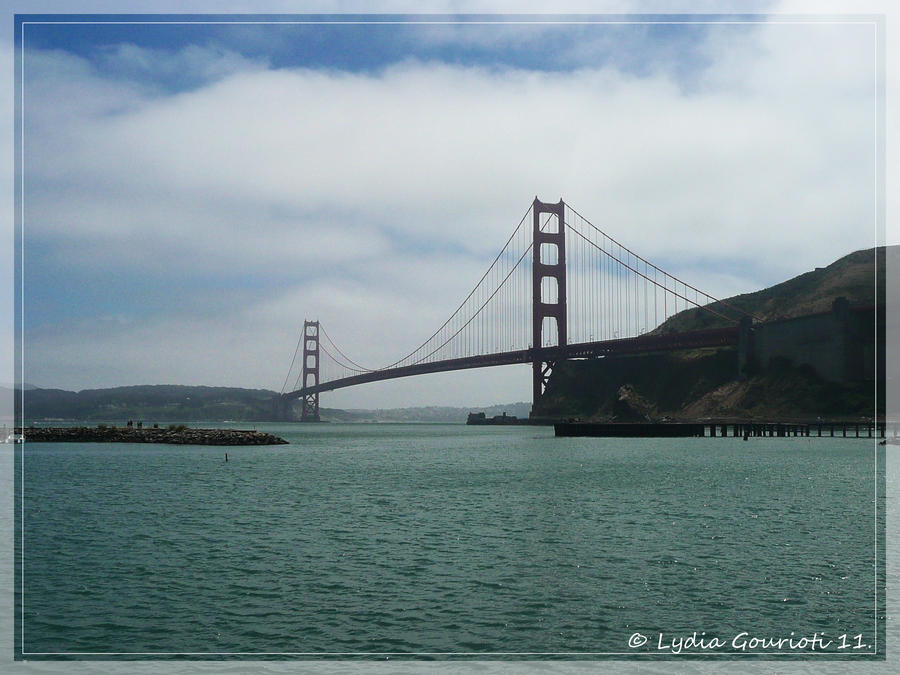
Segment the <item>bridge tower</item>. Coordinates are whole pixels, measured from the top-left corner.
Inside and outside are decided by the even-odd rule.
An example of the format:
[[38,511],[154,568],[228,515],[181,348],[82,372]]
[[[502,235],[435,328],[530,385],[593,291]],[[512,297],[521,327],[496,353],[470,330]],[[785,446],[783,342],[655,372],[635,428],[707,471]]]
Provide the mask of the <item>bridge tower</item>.
[[[551,324],[544,319],[552,319],[555,323],[557,343],[549,347],[564,347],[567,343],[567,297],[566,288],[565,205],[562,199],[556,204],[541,202],[536,196],[533,205],[533,283],[532,306],[533,328],[533,402],[531,417],[541,416],[544,411],[543,398],[547,383],[558,360],[546,344],[544,330],[548,328],[547,342],[552,340]],[[540,222],[542,214],[552,214],[543,229]],[[547,298],[543,294],[545,278],[549,280]],[[552,293],[554,284],[556,293]]]
[[[303,350],[302,387],[318,386],[319,382],[319,321],[304,321],[303,336]],[[319,409],[319,392],[307,394],[302,397],[301,422],[320,422]]]

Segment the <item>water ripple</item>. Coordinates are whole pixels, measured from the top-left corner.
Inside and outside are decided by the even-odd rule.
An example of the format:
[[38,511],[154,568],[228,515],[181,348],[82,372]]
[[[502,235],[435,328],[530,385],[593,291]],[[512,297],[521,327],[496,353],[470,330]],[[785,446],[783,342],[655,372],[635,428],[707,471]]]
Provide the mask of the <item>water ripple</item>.
[[542,430],[315,425],[278,431],[296,442],[290,447],[246,449],[226,467],[218,450],[154,446],[28,445],[25,497],[25,643],[34,651],[121,651],[466,652],[627,651],[626,638],[635,631],[732,635],[746,629],[761,635],[871,633],[874,560],[870,528],[850,525],[872,522],[872,464],[857,441],[820,440],[814,458],[804,443],[765,438],[738,453],[724,453],[726,438],[714,444],[680,440],[549,439]]

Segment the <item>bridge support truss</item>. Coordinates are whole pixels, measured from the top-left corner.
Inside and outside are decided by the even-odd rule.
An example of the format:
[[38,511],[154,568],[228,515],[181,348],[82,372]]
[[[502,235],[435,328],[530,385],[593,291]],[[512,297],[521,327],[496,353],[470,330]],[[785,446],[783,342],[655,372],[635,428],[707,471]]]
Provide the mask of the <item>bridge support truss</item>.
[[[565,205],[561,198],[556,204],[542,202],[536,197],[533,203],[532,311],[533,327],[533,402],[531,417],[541,417],[545,411],[544,396],[547,384],[557,361],[548,356],[548,347],[563,347],[567,345],[567,306],[565,228]],[[552,334],[545,336],[544,330],[550,328],[548,318],[555,322],[557,343],[553,344]],[[551,215],[542,228],[541,217],[544,213]],[[556,294],[551,293],[555,281]]]
[[[302,386],[305,388],[319,385],[319,321],[304,321],[303,340]],[[301,422],[320,422],[319,407],[319,392],[302,395]]]

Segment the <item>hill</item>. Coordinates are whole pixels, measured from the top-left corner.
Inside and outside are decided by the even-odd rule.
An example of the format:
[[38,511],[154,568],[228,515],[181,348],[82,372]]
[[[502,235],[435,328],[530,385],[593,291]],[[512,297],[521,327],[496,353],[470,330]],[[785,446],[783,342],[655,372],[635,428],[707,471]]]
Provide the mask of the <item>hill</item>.
[[140,385],[101,389],[92,389],[75,392],[57,389],[45,389],[37,388],[25,391],[25,410],[26,422],[33,420],[69,420],[123,423],[128,419],[150,422],[186,422],[214,420],[257,421],[271,420],[273,416],[272,398],[278,395],[273,391],[236,388],[174,385]]
[[[885,247],[855,251],[825,267],[821,267],[778,284],[755,292],[735,296],[710,304],[709,308],[723,315],[739,317],[734,308],[754,316],[757,321],[765,322],[829,311],[835,298],[846,297],[851,305],[876,305],[875,289],[876,270],[881,270],[878,276],[877,293],[883,304],[885,289]],[[728,322],[700,308],[695,308],[676,313],[652,332],[658,334],[727,326]],[[891,256],[896,255],[898,247],[891,247]]]
[[320,414],[323,419],[328,421],[365,422],[433,422],[437,423],[452,422],[465,422],[469,412],[485,412],[487,418],[505,413],[512,416],[527,418],[532,404],[525,402],[507,404],[490,406],[466,407],[431,406],[388,409],[364,410],[347,410],[321,409]]
[[[98,422],[123,425],[128,419],[146,423],[241,422],[264,422],[274,420],[273,400],[278,392],[262,389],[174,385],[140,385],[114,388],[84,390],[76,392],[57,389],[25,388],[26,425],[32,422],[65,421]],[[468,413],[476,408],[427,406],[392,409],[362,410],[345,410],[322,408],[320,413],[323,420],[337,422],[465,422]],[[503,413],[527,417],[531,404],[520,402],[482,408],[489,416]]]
[[[666,419],[730,418],[771,420],[874,417],[876,378],[883,404],[884,373],[867,373],[865,368],[856,368],[850,377],[826,379],[802,359],[810,357],[803,349],[822,336],[817,334],[793,353],[782,355],[739,374],[737,348],[711,349],[566,362],[559,365],[549,381],[545,395],[547,415],[601,421],[642,421]],[[733,315],[736,307],[773,326],[810,321],[800,318],[832,312],[835,299],[845,297],[851,307],[870,308],[859,315],[866,331],[854,331],[856,343],[865,345],[860,353],[871,353],[876,343],[874,328],[867,317],[875,317],[874,306],[885,304],[885,258],[900,259],[900,246],[856,251],[823,268],[816,269],[766,289],[729,298],[711,306],[722,314]],[[657,334],[725,326],[729,323],[701,309],[692,309],[676,314],[653,331]],[[884,355],[884,333],[880,333],[880,353]],[[818,325],[827,328],[833,324],[818,320]],[[845,333],[841,340],[851,340]]]

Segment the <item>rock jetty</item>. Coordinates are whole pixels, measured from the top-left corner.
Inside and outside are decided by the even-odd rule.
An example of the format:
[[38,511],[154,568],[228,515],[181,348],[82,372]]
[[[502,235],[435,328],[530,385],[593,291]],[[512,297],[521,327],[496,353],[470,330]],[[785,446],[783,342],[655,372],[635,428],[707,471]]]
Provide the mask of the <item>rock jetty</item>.
[[102,442],[125,443],[147,443],[236,446],[287,444],[285,440],[268,433],[250,430],[188,428],[180,425],[174,428],[153,428],[107,427],[101,425],[97,427],[28,427],[24,429],[24,437],[26,441],[43,442]]

